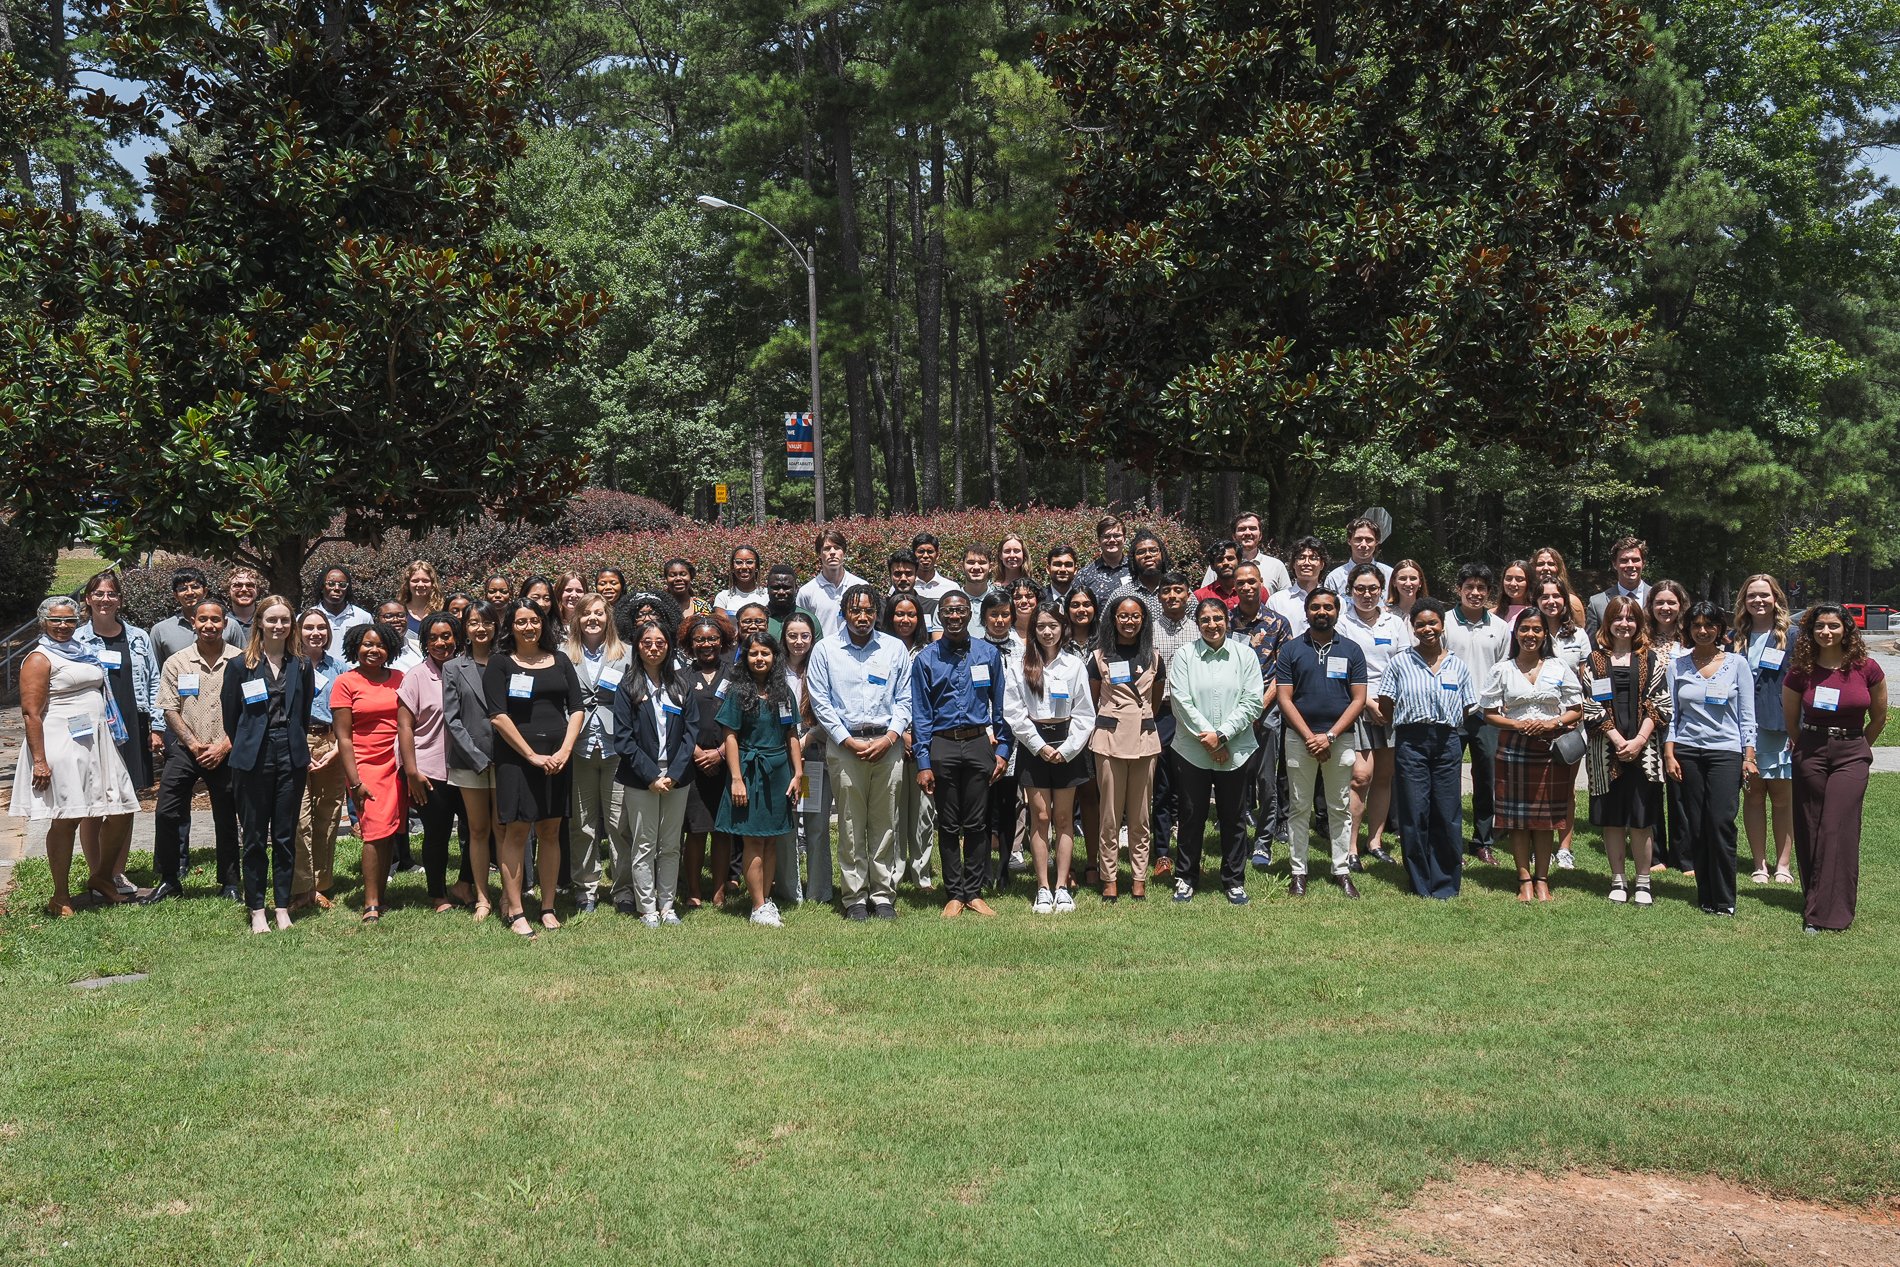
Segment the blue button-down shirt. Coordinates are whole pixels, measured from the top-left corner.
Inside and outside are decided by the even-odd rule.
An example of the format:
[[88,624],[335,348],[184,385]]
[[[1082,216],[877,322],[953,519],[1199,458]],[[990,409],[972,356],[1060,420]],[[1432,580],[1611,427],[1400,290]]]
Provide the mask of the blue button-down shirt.
[[822,637],[814,647],[807,669],[806,685],[812,710],[819,724],[836,743],[842,745],[855,727],[875,726],[900,734],[911,728],[911,654],[894,636],[874,631],[863,645],[855,643],[848,631],[840,637]]
[[314,725],[328,725],[334,723],[330,702],[335,681],[349,666],[327,651],[322,660],[312,664],[314,677],[311,716]]
[[[990,726],[996,739],[996,754],[1006,759],[1010,751],[1010,731],[1004,720],[1004,669],[1002,656],[996,646],[980,638],[970,638],[959,648],[946,639],[933,642],[912,660],[910,687],[913,745],[919,770],[931,770],[930,741],[936,731],[972,726]],[[986,669],[988,682],[978,684],[974,670]]]

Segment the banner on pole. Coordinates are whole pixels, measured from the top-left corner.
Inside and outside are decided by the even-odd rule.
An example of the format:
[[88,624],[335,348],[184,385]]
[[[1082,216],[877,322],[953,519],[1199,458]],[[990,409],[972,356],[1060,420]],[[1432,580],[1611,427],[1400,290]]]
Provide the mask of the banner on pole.
[[810,413],[787,412],[784,417],[787,475],[792,478],[809,479],[814,478],[814,451],[812,417]]

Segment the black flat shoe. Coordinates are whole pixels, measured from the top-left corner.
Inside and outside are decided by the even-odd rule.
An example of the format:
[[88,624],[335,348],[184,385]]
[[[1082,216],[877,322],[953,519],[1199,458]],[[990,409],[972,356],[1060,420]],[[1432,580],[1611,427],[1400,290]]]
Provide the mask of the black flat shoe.
[[151,905],[169,899],[182,897],[184,893],[182,885],[178,880],[164,879],[138,900],[141,905]]

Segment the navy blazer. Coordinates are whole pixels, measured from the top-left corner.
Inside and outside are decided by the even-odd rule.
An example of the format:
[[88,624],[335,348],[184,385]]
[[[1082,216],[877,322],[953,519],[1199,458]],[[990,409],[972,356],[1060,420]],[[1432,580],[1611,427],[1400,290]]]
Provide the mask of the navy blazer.
[[692,706],[690,688],[670,666],[664,678],[666,695],[681,711],[670,726],[666,753],[658,753],[658,736],[650,708],[650,684],[643,664],[636,664],[623,680],[614,697],[614,747],[621,759],[615,778],[618,783],[645,790],[663,774],[683,786],[698,736],[698,709]]
[[[227,662],[222,685],[221,699],[224,729],[233,746],[227,763],[235,770],[249,772],[257,766],[268,729],[268,699],[251,704],[243,699],[242,684],[250,680],[265,680],[266,664],[261,658],[256,668],[247,668],[241,655]],[[290,750],[294,768],[307,769],[310,762],[307,733],[311,723],[311,708],[314,695],[314,673],[309,661],[299,656],[286,655],[284,688]]]

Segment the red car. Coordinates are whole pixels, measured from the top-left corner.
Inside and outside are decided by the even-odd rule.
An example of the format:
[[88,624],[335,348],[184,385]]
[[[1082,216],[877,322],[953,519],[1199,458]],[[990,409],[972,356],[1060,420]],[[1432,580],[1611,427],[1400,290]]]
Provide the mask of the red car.
[[1859,629],[1866,630],[1869,626],[1869,615],[1878,617],[1875,623],[1878,628],[1892,629],[1895,623],[1894,618],[1900,611],[1885,604],[1850,603],[1842,603],[1843,608]]

